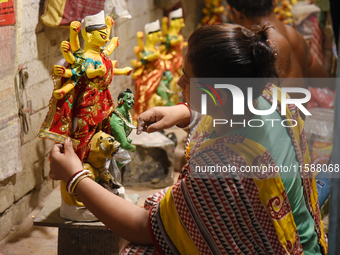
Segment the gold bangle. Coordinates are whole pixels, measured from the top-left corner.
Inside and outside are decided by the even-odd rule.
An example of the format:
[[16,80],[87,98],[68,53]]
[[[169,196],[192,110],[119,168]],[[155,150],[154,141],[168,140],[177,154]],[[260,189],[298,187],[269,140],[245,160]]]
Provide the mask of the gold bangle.
[[71,189],[72,190],[75,183],[81,176],[88,175],[92,176],[91,172],[88,170],[82,170],[77,173],[76,174],[76,175],[72,177],[71,181],[68,182],[70,183],[66,186],[68,193],[72,195]]
[[88,174],[84,175],[78,178],[76,182],[74,184],[71,189],[71,194],[75,195],[74,194],[74,191],[76,187],[79,183],[79,182],[87,177],[91,178],[91,174]]

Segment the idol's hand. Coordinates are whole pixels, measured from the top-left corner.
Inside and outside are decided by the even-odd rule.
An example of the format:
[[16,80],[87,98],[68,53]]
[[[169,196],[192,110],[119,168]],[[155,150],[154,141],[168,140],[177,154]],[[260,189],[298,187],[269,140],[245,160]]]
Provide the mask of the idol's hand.
[[55,65],[53,68],[53,71],[55,75],[61,76],[65,74],[65,67],[59,65]]
[[96,69],[96,71],[97,75],[101,77],[105,75],[106,71],[106,66],[103,64],[99,66],[100,67]]
[[137,33],[137,38],[142,39],[143,39],[144,35],[144,33],[140,31],[138,32]]
[[115,47],[118,47],[120,44],[119,37],[113,37],[111,40],[111,41]]
[[79,33],[81,29],[81,25],[79,21],[73,21],[72,23],[71,21],[70,27],[70,31],[72,32]]
[[107,16],[105,19],[105,23],[109,28],[110,30],[114,24],[114,21],[111,16]]
[[129,67],[125,67],[124,69],[123,67],[125,75],[129,76],[132,72],[133,70],[133,68]]
[[58,99],[59,100],[63,98],[65,96],[66,92],[64,90],[60,89],[56,90],[53,92],[54,97]]
[[67,41],[62,41],[60,48],[62,52],[63,52],[67,53],[71,51],[71,44]]

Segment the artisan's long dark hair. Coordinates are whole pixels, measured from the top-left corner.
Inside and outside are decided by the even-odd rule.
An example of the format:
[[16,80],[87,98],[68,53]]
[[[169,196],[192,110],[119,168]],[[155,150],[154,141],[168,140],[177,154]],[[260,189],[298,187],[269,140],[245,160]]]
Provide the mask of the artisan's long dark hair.
[[[204,26],[196,30],[190,37],[188,41],[187,59],[191,65],[194,76],[198,78],[220,78],[224,77],[233,78],[253,78],[278,77],[275,67],[275,61],[274,50],[268,40],[268,31],[271,27],[267,26],[254,28],[253,30],[249,30],[239,25],[224,24],[222,25]],[[255,86],[253,92],[255,98],[261,94],[266,84],[261,84],[261,86]]]

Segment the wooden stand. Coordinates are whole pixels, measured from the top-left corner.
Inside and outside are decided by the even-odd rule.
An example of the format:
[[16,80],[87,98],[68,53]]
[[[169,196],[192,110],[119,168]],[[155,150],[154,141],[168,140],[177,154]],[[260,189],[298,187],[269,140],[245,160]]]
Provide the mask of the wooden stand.
[[34,225],[39,226],[54,227],[58,227],[58,255],[119,255],[119,245],[120,237],[111,231],[101,222],[75,222],[62,219],[59,214],[61,199],[60,190],[54,190],[51,196],[39,214],[34,220]]

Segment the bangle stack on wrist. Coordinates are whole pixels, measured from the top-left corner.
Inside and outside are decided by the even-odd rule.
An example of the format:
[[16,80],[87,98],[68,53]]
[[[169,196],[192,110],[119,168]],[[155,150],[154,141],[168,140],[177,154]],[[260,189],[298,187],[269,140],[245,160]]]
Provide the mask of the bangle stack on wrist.
[[187,126],[183,128],[185,130],[192,129],[195,125],[198,119],[198,112],[194,111],[192,111],[194,116],[191,122]]
[[190,113],[190,118],[188,124],[187,124],[183,126],[175,125],[178,127],[183,129],[187,129],[187,128],[190,124],[191,116],[192,118],[192,113],[190,107],[185,103],[179,103],[176,105],[184,105],[189,109]]
[[[190,113],[190,118],[189,123],[184,126],[180,126],[178,125],[176,126],[185,130],[188,130],[193,128],[196,124],[199,119],[199,113],[195,111],[192,111],[189,106],[185,103],[180,103],[176,105],[180,105],[182,104],[184,105],[189,109]],[[193,118],[191,117],[194,116]]]
[[93,178],[92,177],[92,175],[90,171],[88,170],[81,170],[77,172],[69,179],[68,183],[67,181],[66,189],[69,194],[74,195],[74,192],[76,187],[79,183],[82,180],[87,177]]

